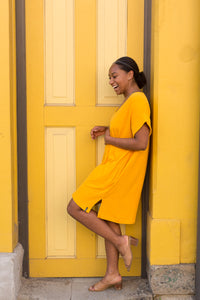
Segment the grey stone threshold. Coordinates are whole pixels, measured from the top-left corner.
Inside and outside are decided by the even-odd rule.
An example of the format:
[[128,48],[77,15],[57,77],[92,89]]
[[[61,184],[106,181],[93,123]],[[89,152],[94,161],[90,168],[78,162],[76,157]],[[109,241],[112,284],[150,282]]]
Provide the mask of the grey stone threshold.
[[87,288],[99,280],[99,278],[38,278],[22,279],[22,285],[17,300],[85,300],[151,300],[193,300],[195,299],[194,295],[153,295],[148,283],[148,280],[132,277],[124,277],[123,280],[123,289],[117,292],[114,288],[110,288],[104,291],[100,292],[89,292]]
[[116,290],[112,287],[104,291],[100,292],[89,292],[88,287],[92,285],[100,279],[98,278],[42,278],[22,279],[22,285],[17,300],[83,300],[129,300],[133,299],[148,300],[152,300],[153,298],[151,291],[148,284],[148,281],[140,278],[133,278],[127,277],[123,279],[123,289],[119,291]]

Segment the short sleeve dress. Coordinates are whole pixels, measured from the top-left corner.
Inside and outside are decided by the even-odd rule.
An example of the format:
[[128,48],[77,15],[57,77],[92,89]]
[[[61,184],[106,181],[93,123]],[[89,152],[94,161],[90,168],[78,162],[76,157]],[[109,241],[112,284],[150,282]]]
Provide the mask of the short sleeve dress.
[[[73,194],[73,199],[77,205],[87,212],[89,212],[95,204],[101,201],[101,204],[98,213],[99,218],[122,224],[134,224],[136,216],[144,179],[145,175],[149,149],[149,142],[146,150],[134,151],[125,150],[111,145],[106,145],[103,158],[102,163],[95,168],[86,179]],[[138,130],[146,123],[150,129],[151,134],[150,109],[148,101],[143,92],[137,92],[130,95],[123,105],[115,112],[110,122],[110,134],[112,137],[123,138],[130,138],[134,137]]]

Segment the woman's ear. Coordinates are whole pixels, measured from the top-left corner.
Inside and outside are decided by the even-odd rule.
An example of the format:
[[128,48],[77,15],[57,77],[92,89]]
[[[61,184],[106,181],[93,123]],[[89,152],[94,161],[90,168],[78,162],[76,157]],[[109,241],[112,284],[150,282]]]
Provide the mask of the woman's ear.
[[128,73],[128,80],[132,80],[134,76],[134,71],[132,70],[131,69]]

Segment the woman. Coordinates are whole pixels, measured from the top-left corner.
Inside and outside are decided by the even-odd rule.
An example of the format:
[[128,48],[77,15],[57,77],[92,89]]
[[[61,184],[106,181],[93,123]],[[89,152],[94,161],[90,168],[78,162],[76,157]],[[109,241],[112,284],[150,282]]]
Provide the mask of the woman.
[[[145,174],[148,155],[149,141],[149,137],[151,133],[150,114],[150,110],[148,102],[145,96],[140,90],[145,84],[146,80],[144,73],[140,72],[136,63],[131,57],[122,57],[113,63],[109,70],[109,82],[115,91],[117,95],[124,94],[124,101],[112,118],[110,123],[110,127],[102,126],[95,126],[91,131],[91,137],[94,139],[101,135],[104,135],[105,143],[105,150],[103,159],[101,164],[96,167],[74,194],[68,206],[67,211],[71,216],[91,230],[105,239],[105,243],[107,262],[107,268],[106,273],[102,280],[89,288],[90,291],[102,291],[113,285],[117,289],[122,289],[122,278],[119,272],[118,266],[119,252],[122,256],[126,267],[129,272],[132,261],[132,256],[131,245],[137,245],[137,239],[126,235],[121,235],[120,224],[133,224],[135,220]],[[101,203],[98,214],[91,209],[97,202]]]

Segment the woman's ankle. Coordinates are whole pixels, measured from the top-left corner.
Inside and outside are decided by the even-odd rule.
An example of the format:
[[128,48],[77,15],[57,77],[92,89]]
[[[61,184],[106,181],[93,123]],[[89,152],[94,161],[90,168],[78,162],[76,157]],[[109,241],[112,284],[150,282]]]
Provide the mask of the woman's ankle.
[[104,274],[104,278],[109,278],[113,279],[117,277],[121,277],[121,276],[118,270],[114,271],[107,271],[105,275]]

